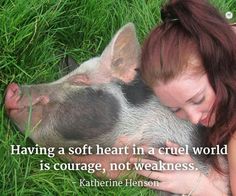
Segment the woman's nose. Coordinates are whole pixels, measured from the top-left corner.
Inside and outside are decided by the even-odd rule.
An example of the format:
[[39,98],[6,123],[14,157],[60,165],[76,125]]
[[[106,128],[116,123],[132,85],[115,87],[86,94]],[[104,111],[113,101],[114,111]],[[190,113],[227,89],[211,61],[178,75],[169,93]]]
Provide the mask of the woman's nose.
[[188,110],[187,113],[188,119],[191,123],[196,124],[198,124],[201,118],[201,112],[200,112],[196,110],[195,110],[191,109],[193,110]]

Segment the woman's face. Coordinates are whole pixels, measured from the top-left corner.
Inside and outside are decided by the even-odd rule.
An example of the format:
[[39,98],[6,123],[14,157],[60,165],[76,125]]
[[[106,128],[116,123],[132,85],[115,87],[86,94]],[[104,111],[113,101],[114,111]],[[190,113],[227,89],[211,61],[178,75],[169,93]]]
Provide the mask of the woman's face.
[[213,127],[215,120],[215,111],[210,118],[210,116],[212,107],[214,103],[215,99],[215,93],[212,88],[209,82],[206,74],[189,74],[187,73],[165,84],[161,82],[153,88],[154,92],[159,98],[161,102],[180,118],[191,121],[194,124],[200,124],[207,127]]

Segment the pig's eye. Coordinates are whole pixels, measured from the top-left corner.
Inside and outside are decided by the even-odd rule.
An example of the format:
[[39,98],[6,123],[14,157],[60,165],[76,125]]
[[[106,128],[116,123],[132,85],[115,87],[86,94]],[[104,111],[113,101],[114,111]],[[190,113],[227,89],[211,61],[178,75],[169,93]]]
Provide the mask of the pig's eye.
[[180,111],[182,109],[178,108],[169,108],[171,112],[176,113]]
[[72,85],[84,86],[88,86],[92,83],[90,83],[90,80],[88,76],[89,75],[83,74],[78,74],[74,75],[68,78],[67,82],[68,82]]
[[88,86],[88,84],[81,82],[75,81],[77,82],[68,82],[72,85],[79,86]]

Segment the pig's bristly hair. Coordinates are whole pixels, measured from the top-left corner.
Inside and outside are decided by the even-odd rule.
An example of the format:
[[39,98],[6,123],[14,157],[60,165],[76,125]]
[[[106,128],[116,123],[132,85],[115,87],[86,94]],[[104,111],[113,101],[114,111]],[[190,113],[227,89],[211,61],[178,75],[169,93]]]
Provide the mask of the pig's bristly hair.
[[97,90],[87,87],[82,90],[74,92],[68,94],[64,102],[61,102],[55,115],[55,121],[57,122],[55,128],[63,137],[69,140],[76,139],[83,140],[97,138],[102,135],[107,133],[112,132],[116,124],[119,120],[120,108],[118,100],[111,94],[101,89]]
[[[214,126],[210,129],[208,141],[210,146],[214,146],[217,144],[227,143],[236,129],[236,36],[231,27],[214,7],[204,0],[173,0],[166,4],[162,9],[162,17],[164,22],[153,30],[148,37],[145,42],[142,49],[141,68],[141,74],[146,83],[151,87],[157,84],[158,81],[167,82],[175,78],[185,71],[187,68],[196,69],[196,71],[202,71],[206,73],[210,83],[214,90],[216,95],[216,99],[213,107],[216,112],[216,121]],[[200,63],[199,67],[192,67],[188,63],[188,59],[193,55],[199,59]],[[219,171],[219,165],[215,157],[211,158]]]

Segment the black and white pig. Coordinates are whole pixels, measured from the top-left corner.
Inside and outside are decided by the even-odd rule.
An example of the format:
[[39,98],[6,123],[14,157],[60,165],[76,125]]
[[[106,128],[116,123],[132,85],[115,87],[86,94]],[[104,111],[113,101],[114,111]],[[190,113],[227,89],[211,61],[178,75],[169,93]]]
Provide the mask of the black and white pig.
[[[130,23],[119,30],[113,38],[100,57],[93,58],[83,63],[76,69],[62,78],[54,82],[48,84],[30,85],[19,85],[12,83],[7,87],[5,101],[5,106],[7,113],[12,120],[23,133],[25,129],[29,130],[29,136],[34,142],[43,146],[65,147],[89,145],[93,146],[97,144],[104,147],[116,145],[120,138],[124,137],[126,142],[121,143],[124,145],[129,145],[136,144],[137,146],[143,144],[156,147],[163,146],[167,140],[175,142],[182,146],[188,145],[190,150],[192,146],[200,146],[204,144],[204,131],[188,122],[176,118],[174,114],[160,104],[157,99],[143,83],[139,76],[138,71],[140,59],[140,47],[136,35],[134,25]],[[202,161],[202,156],[192,155],[198,167],[206,171],[209,166],[206,162]]]

